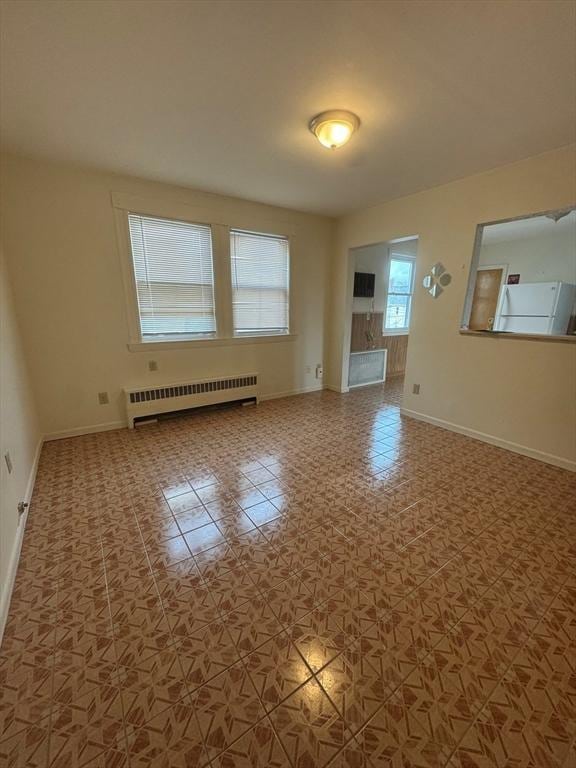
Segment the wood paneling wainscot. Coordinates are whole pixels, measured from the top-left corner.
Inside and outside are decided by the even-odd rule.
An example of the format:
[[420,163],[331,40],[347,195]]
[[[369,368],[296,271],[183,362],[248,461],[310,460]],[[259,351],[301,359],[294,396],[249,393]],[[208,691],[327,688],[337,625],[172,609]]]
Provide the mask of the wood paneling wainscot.
[[405,371],[408,340],[408,335],[382,335],[383,319],[383,313],[375,313],[353,313],[352,318],[351,341],[351,351],[354,352],[375,349],[387,349],[387,376],[402,375]]

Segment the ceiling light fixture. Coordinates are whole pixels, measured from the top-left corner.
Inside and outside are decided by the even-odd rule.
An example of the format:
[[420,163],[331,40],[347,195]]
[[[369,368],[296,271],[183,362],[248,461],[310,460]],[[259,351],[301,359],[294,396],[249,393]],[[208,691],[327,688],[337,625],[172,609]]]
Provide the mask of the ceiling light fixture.
[[335,149],[340,147],[347,143],[353,134],[360,126],[360,120],[356,115],[348,111],[342,110],[333,110],[324,112],[314,117],[309,124],[309,129],[323,146],[330,149]]

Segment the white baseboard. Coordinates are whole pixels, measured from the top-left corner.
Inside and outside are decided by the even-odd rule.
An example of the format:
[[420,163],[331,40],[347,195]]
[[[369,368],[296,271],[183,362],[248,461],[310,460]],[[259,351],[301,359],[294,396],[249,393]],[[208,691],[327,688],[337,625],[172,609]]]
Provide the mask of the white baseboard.
[[259,401],[266,401],[275,399],[279,399],[292,396],[320,391],[324,389],[323,385],[320,383],[311,387],[307,387],[281,392],[268,394],[259,396]]
[[44,441],[49,441],[62,439],[118,429],[126,428],[128,423],[124,420],[118,421],[80,427],[49,433],[44,436]]
[[349,392],[349,387],[340,388],[339,386],[327,384],[324,388],[330,391],[336,392],[336,393],[340,394],[344,394]]
[[409,409],[401,408],[400,411],[402,415],[422,421],[487,443],[543,462],[576,472],[576,462],[513,442],[447,421],[426,415]]
[[[112,430],[127,428],[127,420],[118,421],[80,427],[49,433],[44,436],[45,442],[56,440],[63,439]],[[259,401],[264,401],[320,391],[324,388],[320,382],[318,385],[281,392],[268,394],[259,396]]]
[[[10,555],[5,583],[2,586],[0,596],[0,643],[1,643],[9,611],[10,603],[19,561],[24,534],[28,513],[28,506],[25,512],[20,518],[18,526]],[[23,499],[26,504],[30,504],[36,478],[40,456],[44,440],[41,436],[38,442]]]

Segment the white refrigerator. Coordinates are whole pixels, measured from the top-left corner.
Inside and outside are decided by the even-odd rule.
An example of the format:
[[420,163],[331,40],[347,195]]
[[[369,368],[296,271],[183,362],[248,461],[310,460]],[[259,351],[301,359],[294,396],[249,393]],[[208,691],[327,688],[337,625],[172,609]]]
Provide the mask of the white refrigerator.
[[541,283],[527,283],[504,286],[500,310],[495,329],[502,332],[554,335],[566,334],[570,318],[573,312],[576,299],[576,285],[563,282],[543,282]]

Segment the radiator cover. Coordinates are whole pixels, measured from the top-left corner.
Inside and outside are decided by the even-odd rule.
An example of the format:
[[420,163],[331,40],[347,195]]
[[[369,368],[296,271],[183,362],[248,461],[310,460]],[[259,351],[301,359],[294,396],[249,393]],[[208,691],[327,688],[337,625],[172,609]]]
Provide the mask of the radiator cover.
[[164,413],[238,400],[251,399],[258,400],[258,373],[251,373],[238,375],[183,382],[151,387],[142,387],[124,390],[128,427],[133,429],[135,418],[148,417]]
[[355,387],[384,382],[386,375],[386,365],[387,351],[384,349],[350,353],[348,387]]

